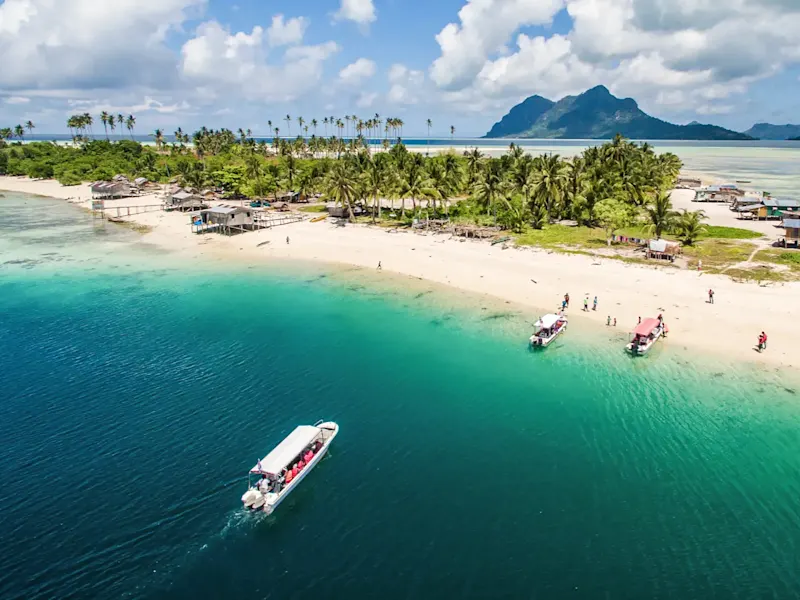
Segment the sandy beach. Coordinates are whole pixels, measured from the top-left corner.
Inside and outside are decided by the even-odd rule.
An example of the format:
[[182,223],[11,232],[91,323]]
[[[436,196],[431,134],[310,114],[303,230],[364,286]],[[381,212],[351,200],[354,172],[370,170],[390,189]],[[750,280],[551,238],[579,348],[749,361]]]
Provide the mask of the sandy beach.
[[[800,357],[791,347],[800,334],[800,307],[796,302],[800,284],[791,283],[763,286],[753,283],[737,283],[726,277],[673,268],[638,265],[607,258],[565,254],[529,248],[508,248],[441,235],[394,232],[363,225],[336,226],[328,221],[304,222],[233,236],[192,234],[186,214],[157,211],[130,216],[126,220],[150,227],[143,240],[184,256],[214,260],[236,259],[273,261],[285,258],[345,264],[375,269],[380,261],[383,271],[419,278],[478,294],[485,294],[539,310],[557,310],[565,292],[571,295],[570,313],[579,328],[583,318],[604,326],[608,316],[617,319],[620,332],[634,328],[638,318],[663,314],[670,331],[668,345],[779,367],[800,366]],[[56,182],[0,177],[0,189],[61,198],[89,209],[91,195],[88,185],[64,187]],[[157,194],[106,202],[107,207],[158,204]],[[769,349],[761,355],[754,350],[757,335],[763,330],[769,334]],[[582,312],[582,303],[585,296],[599,299],[598,311]],[[674,202],[679,209],[692,192],[678,191]],[[725,213],[708,210],[713,224],[731,224],[719,221]],[[715,304],[707,303],[708,288],[715,290]]]

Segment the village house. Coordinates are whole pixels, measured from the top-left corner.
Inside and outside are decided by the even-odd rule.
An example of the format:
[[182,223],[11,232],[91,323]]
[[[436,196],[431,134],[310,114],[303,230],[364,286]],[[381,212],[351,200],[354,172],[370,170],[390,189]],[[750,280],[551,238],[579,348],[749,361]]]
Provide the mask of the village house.
[[125,197],[131,195],[131,191],[130,184],[125,181],[106,181],[102,182],[96,182],[91,185],[91,189],[92,197],[96,199],[112,199]]

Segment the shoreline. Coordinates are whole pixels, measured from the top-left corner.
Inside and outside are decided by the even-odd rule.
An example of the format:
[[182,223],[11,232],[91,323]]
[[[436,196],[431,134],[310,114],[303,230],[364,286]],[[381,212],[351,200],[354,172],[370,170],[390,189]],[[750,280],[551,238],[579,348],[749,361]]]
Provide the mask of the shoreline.
[[[798,282],[762,287],[755,283],[736,283],[727,277],[677,269],[673,267],[636,265],[604,257],[558,253],[536,248],[507,248],[435,234],[389,231],[367,225],[336,226],[326,221],[315,223],[308,221],[227,237],[214,234],[200,235],[191,233],[187,214],[158,211],[129,216],[124,221],[151,228],[140,239],[187,260],[218,262],[236,261],[251,264],[292,260],[331,265],[349,265],[375,272],[379,260],[385,272],[432,282],[474,295],[484,295],[531,311],[531,323],[543,308],[556,311],[565,292],[571,294],[571,315],[579,321],[590,321],[602,331],[608,316],[618,321],[615,336],[633,329],[639,316],[644,318],[662,313],[671,331],[667,344],[676,352],[689,349],[747,362],[753,366],[794,367],[800,365],[792,343],[800,333],[800,309],[793,300],[800,289]],[[89,210],[91,195],[88,185],[64,187],[54,181],[36,181],[13,177],[0,177],[0,190],[63,199]],[[157,193],[108,202],[107,207],[157,203]],[[763,329],[770,337],[769,349],[761,355],[754,350],[756,336]],[[599,298],[598,312],[581,310],[584,296],[588,295],[590,307],[595,294]],[[715,305],[706,302],[709,287],[715,290]]]

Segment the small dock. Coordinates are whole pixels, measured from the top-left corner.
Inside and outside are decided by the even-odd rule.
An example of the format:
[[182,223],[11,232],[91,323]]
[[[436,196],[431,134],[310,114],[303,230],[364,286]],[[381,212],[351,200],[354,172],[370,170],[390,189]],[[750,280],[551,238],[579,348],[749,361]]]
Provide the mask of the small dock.
[[254,223],[257,229],[268,228],[295,223],[305,220],[304,215],[289,212],[285,213],[263,212],[254,214]]

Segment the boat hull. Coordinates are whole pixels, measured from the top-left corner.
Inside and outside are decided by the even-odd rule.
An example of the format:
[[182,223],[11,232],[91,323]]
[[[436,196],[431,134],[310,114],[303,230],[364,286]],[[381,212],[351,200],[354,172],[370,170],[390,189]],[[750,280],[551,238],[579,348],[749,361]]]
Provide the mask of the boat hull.
[[544,348],[549,345],[563,333],[564,333],[568,325],[564,324],[557,332],[552,335],[548,337],[540,337],[535,334],[530,337],[529,343],[532,348]]
[[[324,457],[327,453],[331,444],[338,433],[338,425],[331,422],[317,424],[320,429],[328,429],[331,433],[324,442],[322,447],[313,458],[291,482],[283,488],[279,494],[271,493],[264,494],[258,490],[258,492],[264,499],[263,505],[259,500],[252,504],[250,508],[254,510],[261,510],[270,515],[308,475]],[[257,488],[251,488],[247,491],[253,490]]]

